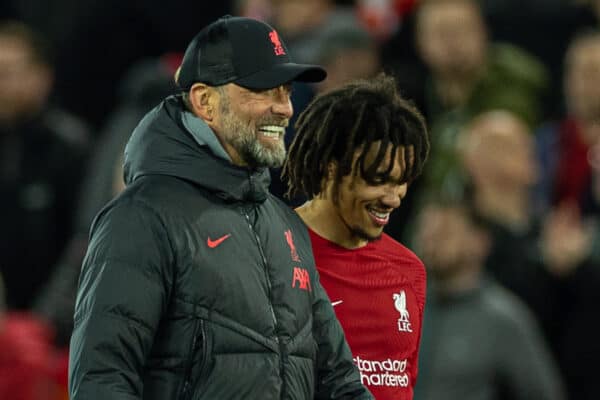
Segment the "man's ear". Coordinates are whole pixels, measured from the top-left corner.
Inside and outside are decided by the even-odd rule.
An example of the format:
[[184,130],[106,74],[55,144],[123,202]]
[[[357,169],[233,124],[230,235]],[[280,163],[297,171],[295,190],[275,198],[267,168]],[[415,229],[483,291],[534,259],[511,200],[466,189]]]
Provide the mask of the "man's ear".
[[327,165],[327,180],[329,181],[333,181],[336,175],[338,166],[337,165],[337,164],[334,160]]
[[335,178],[337,171],[338,166],[337,163],[332,161],[327,166],[326,175],[322,178],[320,186],[320,192],[318,197],[323,198],[327,198],[333,195],[333,188],[335,185]]
[[193,113],[204,120],[208,123],[212,122],[215,116],[214,110],[216,109],[219,99],[219,94],[214,88],[203,83],[195,83],[191,88],[189,92],[189,100]]

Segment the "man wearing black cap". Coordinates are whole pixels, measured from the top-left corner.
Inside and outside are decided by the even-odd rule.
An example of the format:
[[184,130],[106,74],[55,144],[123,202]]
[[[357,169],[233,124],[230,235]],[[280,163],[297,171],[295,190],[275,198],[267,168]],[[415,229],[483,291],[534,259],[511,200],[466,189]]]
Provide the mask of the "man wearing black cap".
[[295,213],[267,191],[269,179],[268,167],[280,166],[284,160],[283,132],[292,114],[289,86],[293,80],[313,82],[325,79],[325,71],[319,67],[291,63],[284,43],[272,27],[248,18],[224,17],[202,30],[189,45],[176,79],[184,93],[167,98],[143,119],[133,133],[125,153],[126,190],[99,213],[92,226],[89,250],[83,265],[75,313],[75,327],[71,342],[70,375],[70,400],[88,399],[372,399],[370,393],[364,388],[331,305],[318,280],[307,231]]

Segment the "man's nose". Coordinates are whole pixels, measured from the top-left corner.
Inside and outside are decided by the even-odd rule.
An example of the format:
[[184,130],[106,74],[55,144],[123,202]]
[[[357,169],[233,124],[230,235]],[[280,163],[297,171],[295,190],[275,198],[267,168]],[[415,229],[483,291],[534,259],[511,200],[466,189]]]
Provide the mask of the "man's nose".
[[277,88],[274,94],[272,109],[273,113],[279,115],[283,116],[287,119],[291,118],[293,114],[293,107],[291,102],[291,98],[289,90],[283,86]]
[[391,184],[387,186],[385,194],[381,200],[384,205],[391,208],[398,208],[400,205],[402,200],[405,196],[407,192],[407,183],[399,185],[395,184]]

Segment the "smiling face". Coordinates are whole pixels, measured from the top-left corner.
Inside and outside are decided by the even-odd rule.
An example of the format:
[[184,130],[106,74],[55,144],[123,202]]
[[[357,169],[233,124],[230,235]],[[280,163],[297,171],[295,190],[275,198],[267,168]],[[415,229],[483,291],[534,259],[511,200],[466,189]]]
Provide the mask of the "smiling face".
[[234,84],[228,84],[221,90],[212,127],[234,164],[255,167],[278,167],[282,165],[286,154],[284,142],[285,127],[287,127],[293,111],[290,99],[291,91],[291,85],[283,85],[276,88],[261,91],[247,89]]
[[[355,152],[354,170],[348,175],[344,176],[336,188],[334,180],[330,180],[326,187],[327,198],[332,209],[333,226],[337,226],[338,236],[345,237],[346,247],[360,247],[370,241],[379,239],[389,220],[391,212],[399,207],[407,191],[407,183],[403,182],[403,178],[405,167],[403,147],[397,149],[392,169],[388,177],[384,177],[392,158],[392,150],[390,145],[382,162],[377,169],[374,181],[367,181],[357,170],[358,166],[356,161],[361,151]],[[375,159],[381,142],[374,142],[366,155],[364,163],[368,167]]]

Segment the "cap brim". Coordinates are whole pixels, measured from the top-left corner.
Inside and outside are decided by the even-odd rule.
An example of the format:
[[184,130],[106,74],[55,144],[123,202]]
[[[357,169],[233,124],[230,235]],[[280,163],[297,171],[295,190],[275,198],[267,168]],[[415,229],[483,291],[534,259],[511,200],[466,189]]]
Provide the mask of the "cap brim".
[[235,80],[234,82],[241,86],[253,89],[270,89],[293,81],[308,82],[319,82],[324,80],[327,75],[326,71],[321,67],[316,65],[312,65],[291,63],[275,64],[270,68]]

